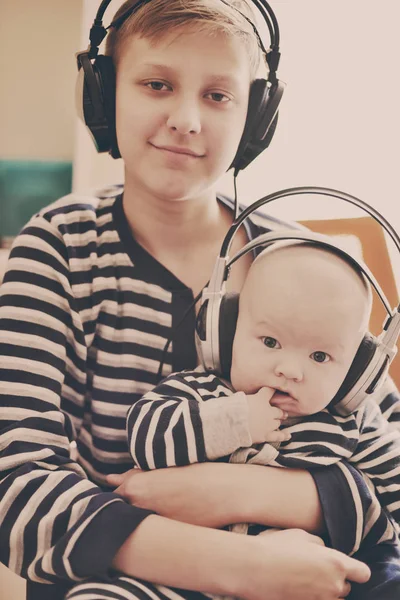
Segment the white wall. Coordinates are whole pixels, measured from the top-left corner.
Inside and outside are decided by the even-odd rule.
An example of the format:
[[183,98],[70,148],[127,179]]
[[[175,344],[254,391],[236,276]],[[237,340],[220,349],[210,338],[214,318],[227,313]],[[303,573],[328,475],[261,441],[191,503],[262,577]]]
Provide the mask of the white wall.
[[[241,176],[240,190],[250,201],[276,189],[299,185],[319,185],[336,187],[359,196],[379,209],[400,229],[400,213],[397,201],[400,124],[400,88],[398,76],[400,3],[396,0],[386,0],[378,3],[373,0],[275,0],[272,4],[276,9],[282,33],[282,56],[279,74],[288,85],[284,96],[277,135],[271,146],[252,168]],[[318,207],[303,202],[293,203],[292,216],[300,218],[318,218],[341,210],[325,203]]]

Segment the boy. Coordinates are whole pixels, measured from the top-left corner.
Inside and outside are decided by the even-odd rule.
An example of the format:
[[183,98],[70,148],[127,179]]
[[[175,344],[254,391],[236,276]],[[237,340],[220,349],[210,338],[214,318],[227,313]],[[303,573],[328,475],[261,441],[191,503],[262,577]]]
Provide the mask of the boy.
[[[309,469],[348,460],[376,485],[382,509],[377,501],[363,506],[356,492],[354,500],[365,514],[362,531],[349,530],[345,543],[350,554],[384,543],[397,554],[400,513],[400,432],[390,428],[375,401],[369,399],[350,416],[338,417],[330,404],[344,379],[368,327],[372,301],[369,286],[352,265],[334,253],[307,243],[280,243],[265,249],[252,264],[240,295],[238,321],[233,343],[230,382],[200,369],[170,376],[132,406],[128,415],[127,426],[131,455],[137,467],[147,470],[214,460]],[[247,532],[247,525],[232,525],[231,530],[238,532]],[[249,528],[253,535],[265,529],[258,524]]]
[[[206,282],[217,251],[232,221],[232,204],[216,196],[217,182],[234,160],[246,120],[250,83],[254,80],[259,50],[252,26],[237,10],[222,0],[154,0],[143,4],[119,27],[111,27],[108,50],[116,70],[116,90],[104,89],[116,102],[116,137],[125,168],[125,188],[90,197],[71,194],[35,215],[14,242],[1,290],[0,309],[1,366],[0,371],[0,560],[28,580],[28,598],[59,600],[76,583],[95,577],[110,579],[115,570],[145,580],[191,590],[234,595],[250,600],[292,595],[294,600],[309,599],[310,593],[334,600],[348,588],[347,580],[366,581],[370,569],[339,552],[320,547],[310,535],[292,547],[285,531],[276,533],[275,542],[230,533],[187,524],[127,503],[105,486],[107,474],[127,471],[132,465],[125,436],[125,418],[128,407],[158,383],[157,367],[178,315],[192,306],[193,298]],[[274,486],[284,498],[287,488],[306,490],[309,527],[299,515],[298,526],[311,532],[318,531],[320,505],[314,480],[306,471],[289,472],[284,486]],[[196,368],[193,310],[172,349],[170,369]],[[265,217],[258,226],[254,221],[237,237],[238,248],[270,225]],[[334,477],[325,469],[324,489],[348,488],[347,480]],[[248,265],[245,260],[231,281],[234,290],[240,290]],[[255,466],[257,485],[269,483],[272,470]],[[233,486],[232,466],[220,465]],[[76,457],[70,453],[70,441],[76,441]],[[165,490],[156,496],[167,506]],[[216,561],[208,548],[218,548]],[[274,549],[274,563],[267,555]]]

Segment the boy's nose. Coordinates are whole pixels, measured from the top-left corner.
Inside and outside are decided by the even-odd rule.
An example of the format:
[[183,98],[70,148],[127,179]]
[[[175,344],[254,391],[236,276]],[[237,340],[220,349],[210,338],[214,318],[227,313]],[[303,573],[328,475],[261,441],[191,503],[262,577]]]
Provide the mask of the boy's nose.
[[191,133],[195,134],[201,132],[201,125],[200,112],[196,102],[190,99],[186,99],[175,103],[170,112],[167,122],[167,126],[177,132],[183,135]]
[[274,370],[276,377],[284,377],[285,379],[292,380],[296,382],[302,381],[303,377],[303,373],[299,362],[292,359],[289,358],[285,359],[281,359],[276,365]]

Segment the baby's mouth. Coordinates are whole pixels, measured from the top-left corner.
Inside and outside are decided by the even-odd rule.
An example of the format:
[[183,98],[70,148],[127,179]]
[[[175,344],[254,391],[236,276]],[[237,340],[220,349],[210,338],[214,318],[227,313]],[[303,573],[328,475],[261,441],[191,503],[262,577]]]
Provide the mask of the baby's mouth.
[[287,392],[281,391],[283,390],[276,389],[271,399],[270,404],[273,406],[279,406],[284,403],[289,400],[294,400],[294,398]]
[[276,395],[281,396],[283,396],[286,397],[291,395],[287,392],[277,389],[276,389],[273,398]]
[[299,416],[299,400],[288,392],[286,392],[276,389],[270,401],[270,405],[279,408],[283,411],[287,413],[287,417],[284,421],[286,425],[290,425],[290,418]]

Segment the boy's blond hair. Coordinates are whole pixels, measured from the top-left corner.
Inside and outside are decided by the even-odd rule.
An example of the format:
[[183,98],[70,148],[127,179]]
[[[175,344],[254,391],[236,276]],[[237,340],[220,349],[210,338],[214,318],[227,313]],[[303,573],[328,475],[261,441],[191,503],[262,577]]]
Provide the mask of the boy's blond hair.
[[[106,55],[111,56],[116,66],[120,57],[121,49],[125,40],[135,34],[153,40],[159,39],[167,32],[173,31],[188,25],[195,25],[198,31],[203,30],[215,35],[224,34],[240,39],[249,55],[250,67],[252,79],[255,78],[260,62],[261,50],[252,25],[254,17],[249,6],[245,0],[150,0],[142,5],[138,10],[133,12],[119,28],[111,28],[106,40]],[[126,0],[114,16],[114,21],[136,4],[138,0]]]

